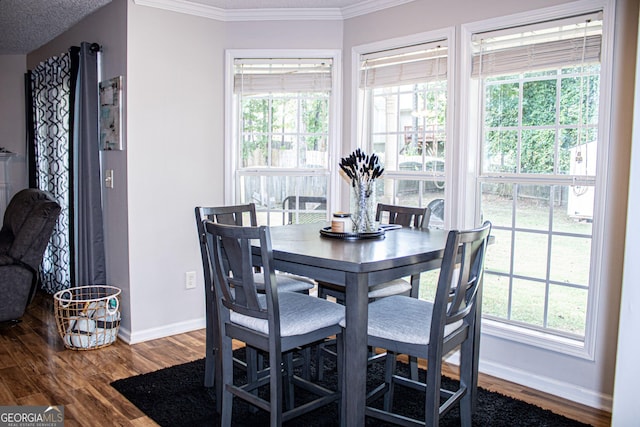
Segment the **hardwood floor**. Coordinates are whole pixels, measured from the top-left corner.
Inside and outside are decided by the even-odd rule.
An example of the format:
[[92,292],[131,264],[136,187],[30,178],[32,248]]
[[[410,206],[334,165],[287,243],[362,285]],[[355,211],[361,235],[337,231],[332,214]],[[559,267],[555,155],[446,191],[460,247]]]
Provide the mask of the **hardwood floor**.
[[[0,405],[64,405],[65,426],[150,426],[157,425],[109,385],[114,380],[149,372],[204,357],[205,330],[197,331],[132,345],[127,344],[119,340],[112,345],[101,349],[88,351],[74,351],[65,349],[57,332],[53,311],[52,296],[38,295],[19,324],[0,326]],[[479,384],[485,388],[518,398],[577,420],[599,427],[610,426],[610,414],[587,407],[492,377],[481,375]]]

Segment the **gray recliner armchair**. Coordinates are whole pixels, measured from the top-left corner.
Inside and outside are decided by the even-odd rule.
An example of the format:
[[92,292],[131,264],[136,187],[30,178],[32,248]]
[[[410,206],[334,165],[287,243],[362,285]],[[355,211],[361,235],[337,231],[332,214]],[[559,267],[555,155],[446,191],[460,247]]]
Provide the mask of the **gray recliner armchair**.
[[27,306],[33,298],[38,281],[38,270],[61,209],[60,205],[46,192],[37,189],[29,188],[20,191],[14,195],[6,209],[3,224],[0,230],[0,321],[16,320],[22,317]]

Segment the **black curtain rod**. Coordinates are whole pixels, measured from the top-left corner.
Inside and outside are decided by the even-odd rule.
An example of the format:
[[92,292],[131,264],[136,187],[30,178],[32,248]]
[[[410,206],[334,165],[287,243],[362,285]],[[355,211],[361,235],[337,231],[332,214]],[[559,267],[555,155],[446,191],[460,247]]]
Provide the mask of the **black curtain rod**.
[[[91,43],[90,47],[90,51],[94,53],[101,51],[102,48],[100,44],[96,43]],[[73,49],[79,49],[79,47],[77,46],[72,46],[68,49],[71,51]]]

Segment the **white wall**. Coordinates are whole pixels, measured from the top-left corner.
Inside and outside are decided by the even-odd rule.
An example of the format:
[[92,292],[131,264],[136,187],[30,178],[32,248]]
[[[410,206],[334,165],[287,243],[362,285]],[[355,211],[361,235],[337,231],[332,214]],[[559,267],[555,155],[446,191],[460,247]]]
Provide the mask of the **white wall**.
[[[632,149],[629,182],[626,240],[624,263],[624,272],[621,298],[619,327],[612,422],[613,427],[623,427],[636,425],[640,419],[640,404],[638,406],[637,387],[640,382],[640,365],[637,358],[640,353],[640,342],[637,331],[640,324],[640,287],[637,282],[640,275],[640,265],[637,261],[637,255],[640,251],[640,224],[637,220],[640,216],[640,106],[637,102],[634,106]],[[636,55],[635,99],[640,101],[640,43]]]
[[[597,314],[598,323],[595,360],[591,361],[520,343],[483,333],[481,349],[481,371],[544,391],[557,394],[585,404],[610,410],[613,387],[614,366],[626,212],[626,194],[631,122],[630,114],[634,95],[627,89],[633,81],[633,64],[626,58],[635,56],[638,3],[633,0],[619,0],[616,5],[614,79],[612,98],[612,150],[610,154],[611,168],[605,232],[609,239],[605,243],[603,265],[603,282]],[[482,7],[470,0],[452,0],[435,9],[430,2],[416,1],[379,12],[350,19],[345,22],[344,37],[344,118],[343,139],[348,142],[353,126],[351,122],[351,51],[354,46],[455,26],[459,37],[459,25],[524,12],[528,10],[561,5],[569,1],[557,0],[530,2],[515,2],[507,0],[481,1]]]
[[[24,76],[27,70],[26,63],[26,55],[0,55],[0,147],[4,147],[17,155],[11,158],[9,165],[11,185],[9,198],[19,190],[28,186],[26,155]],[[0,174],[5,172],[0,165]],[[5,211],[1,208],[0,214]]]
[[225,49],[239,49],[243,48],[252,49],[338,49],[342,48],[343,30],[343,22],[339,20],[329,20],[325,21],[272,21],[230,22],[226,23],[226,34]]
[[[130,0],[128,19],[128,199],[129,250],[131,302],[131,343],[204,326],[204,299],[201,263],[194,216],[194,206],[223,204],[223,57],[224,28],[221,23],[203,18],[136,5]],[[196,271],[199,285],[193,290],[185,290],[185,275],[186,271]]]

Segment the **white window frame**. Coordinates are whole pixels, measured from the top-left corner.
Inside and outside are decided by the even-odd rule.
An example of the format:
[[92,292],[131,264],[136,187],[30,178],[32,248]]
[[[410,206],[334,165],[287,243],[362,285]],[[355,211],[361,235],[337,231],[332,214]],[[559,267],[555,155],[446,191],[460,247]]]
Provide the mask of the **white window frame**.
[[[448,84],[447,91],[447,107],[446,128],[447,142],[445,160],[445,188],[444,195],[445,199],[444,228],[450,228],[452,221],[451,217],[453,212],[457,211],[453,196],[456,190],[456,184],[453,180],[457,169],[456,164],[458,133],[454,131],[454,116],[455,95],[456,63],[454,54],[456,46],[456,35],[455,28],[450,27],[441,30],[437,30],[355,46],[352,48],[351,69],[352,80],[351,85],[352,90],[351,99],[351,121],[350,138],[351,144],[349,151],[353,151],[357,148],[369,150],[363,140],[363,121],[361,101],[359,97],[361,72],[360,74],[361,56],[368,53],[401,48],[415,45],[432,43],[441,40],[447,40],[448,52],[447,75]],[[402,173],[398,173],[394,179],[400,177]]]
[[474,153],[476,174],[471,180],[461,174],[458,179],[467,183],[469,190],[464,192],[465,206],[476,206],[473,218],[467,216],[462,226],[468,227],[480,217],[480,187],[476,178],[480,167],[479,138],[475,136],[476,131],[477,117],[471,119],[472,109],[470,105],[476,97],[472,95],[471,74],[472,57],[471,40],[473,34],[483,32],[553,20],[565,17],[603,11],[603,22],[600,85],[600,107],[599,117],[597,165],[594,216],[599,219],[593,223],[590,268],[590,279],[584,342],[557,336],[501,322],[483,319],[483,333],[494,336],[594,361],[598,318],[598,308],[600,293],[607,282],[606,272],[601,263],[605,244],[604,223],[604,208],[607,203],[606,185],[608,174],[611,129],[610,125],[612,82],[614,26],[614,5],[612,1],[602,0],[587,0],[554,7],[461,25],[460,65],[461,75],[461,105],[469,106],[461,115],[470,119],[460,121],[460,128],[463,136],[460,150]]
[[[237,110],[234,104],[234,58],[330,58],[333,60],[331,94],[329,105],[329,136],[327,203],[327,213],[334,211],[333,207],[338,205],[339,196],[337,183],[338,179],[338,174],[337,170],[340,152],[342,91],[341,78],[342,78],[341,51],[333,49],[229,49],[225,51],[225,122],[224,189],[225,204],[234,204],[238,203],[236,196],[237,177],[236,170],[238,159],[235,144],[237,140]],[[315,171],[310,169],[306,173],[323,175],[327,174],[324,170]],[[279,174],[287,171],[278,169]],[[291,171],[291,176],[295,176],[295,171]],[[256,169],[256,173],[260,172]]]

